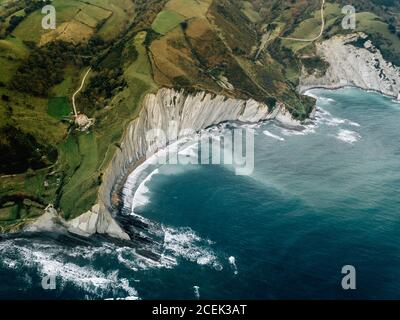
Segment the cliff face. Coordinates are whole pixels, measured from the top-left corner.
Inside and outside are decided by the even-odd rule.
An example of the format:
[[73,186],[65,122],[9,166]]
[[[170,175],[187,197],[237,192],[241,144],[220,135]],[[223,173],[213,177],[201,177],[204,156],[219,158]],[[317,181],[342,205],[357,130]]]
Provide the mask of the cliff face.
[[327,61],[330,65],[325,75],[321,77],[316,76],[316,74],[309,75],[304,72],[300,80],[299,91],[303,92],[313,87],[336,88],[347,86],[356,86],[364,89],[377,91],[389,96],[398,97],[400,90],[400,69],[384,59],[379,50],[374,47],[370,41],[365,41],[364,46],[360,48],[350,44],[358,39],[367,39],[365,34],[360,33],[343,36],[337,36],[316,45],[317,47],[317,54]]
[[115,155],[103,177],[103,182],[99,190],[98,203],[93,209],[73,220],[69,224],[69,231],[84,235],[88,235],[96,233],[105,233],[117,238],[128,239],[127,235],[118,225],[111,216],[112,196],[115,186],[122,182],[134,164],[144,158],[149,150],[150,144],[145,137],[148,131],[154,129],[160,129],[167,133],[171,121],[175,122],[178,132],[185,129],[197,131],[226,121],[238,121],[248,123],[253,123],[269,119],[275,119],[287,125],[299,126],[300,122],[293,120],[290,114],[283,105],[277,105],[272,111],[264,104],[251,100],[241,100],[216,96],[202,92],[194,95],[190,95],[170,89],[161,89],[155,94],[149,94],[144,99],[142,109],[138,118],[132,121],[126,130],[120,149]]

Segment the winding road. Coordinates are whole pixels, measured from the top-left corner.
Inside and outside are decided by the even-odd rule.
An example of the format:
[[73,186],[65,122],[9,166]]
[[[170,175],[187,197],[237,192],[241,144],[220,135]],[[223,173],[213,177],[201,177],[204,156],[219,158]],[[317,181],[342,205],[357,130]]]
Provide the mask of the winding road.
[[280,37],[281,39],[297,41],[308,42],[312,42],[318,40],[322,35],[324,31],[325,27],[324,10],[325,0],[322,0],[321,13],[321,30],[319,35],[312,39],[293,38],[289,37]]
[[73,94],[72,98],[72,102],[75,116],[79,115],[78,114],[76,106],[75,99],[76,95],[81,91],[84,86],[86,79],[89,74],[91,70],[91,68],[90,66],[84,77],[82,81],[81,85],[77,91]]

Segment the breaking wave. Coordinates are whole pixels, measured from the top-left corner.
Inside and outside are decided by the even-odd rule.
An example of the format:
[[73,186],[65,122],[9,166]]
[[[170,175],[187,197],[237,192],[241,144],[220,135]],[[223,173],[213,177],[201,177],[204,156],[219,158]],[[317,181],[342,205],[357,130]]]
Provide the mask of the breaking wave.
[[[56,288],[61,289],[71,285],[83,291],[92,298],[98,298],[117,297],[133,299],[139,299],[136,289],[132,287],[128,279],[119,275],[119,270],[111,270],[105,271],[94,268],[93,261],[104,255],[112,255],[116,248],[110,244],[105,244],[100,247],[79,247],[69,248],[61,245],[37,242],[33,242],[25,239],[15,239],[0,242],[0,249],[3,258],[0,262],[4,268],[19,270],[27,269],[31,271],[36,271],[40,277],[51,276],[55,278]],[[30,283],[25,281],[25,285]]]
[[263,134],[267,136],[280,141],[284,141],[285,139],[279,136],[274,134],[267,130],[263,131]]
[[147,184],[153,177],[155,175],[159,173],[159,169],[155,169],[143,180],[137,189],[134,195],[132,203],[132,211],[133,213],[136,207],[137,207],[146,205],[149,201],[149,197],[148,194],[150,190],[147,186]]
[[205,240],[200,237],[190,228],[178,228],[176,229],[168,227],[164,227],[165,237],[164,241],[165,250],[165,254],[175,257],[181,257],[185,259],[196,263],[200,265],[207,265],[219,271],[224,269],[217,256],[209,246],[212,242],[209,240]]
[[234,274],[237,275],[238,273],[236,262],[236,258],[234,256],[230,256],[228,259],[229,262],[234,270]]
[[352,144],[360,140],[361,139],[361,135],[358,133],[354,131],[342,129],[340,129],[336,136],[337,139],[346,143]]

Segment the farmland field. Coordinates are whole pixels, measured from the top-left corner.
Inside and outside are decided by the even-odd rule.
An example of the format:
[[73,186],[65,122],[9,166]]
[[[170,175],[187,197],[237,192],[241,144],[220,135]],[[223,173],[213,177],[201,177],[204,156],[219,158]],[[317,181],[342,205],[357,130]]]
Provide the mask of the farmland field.
[[159,14],[156,19],[153,23],[152,26],[153,30],[161,34],[165,34],[177,26],[182,22],[185,20],[183,16],[173,11],[169,10],[165,10],[160,13]]

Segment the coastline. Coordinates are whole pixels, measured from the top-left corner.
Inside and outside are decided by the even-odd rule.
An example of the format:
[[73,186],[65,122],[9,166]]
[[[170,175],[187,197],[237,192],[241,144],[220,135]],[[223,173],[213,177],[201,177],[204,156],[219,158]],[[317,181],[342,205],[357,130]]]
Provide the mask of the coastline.
[[[301,122],[293,121],[293,118],[287,115],[288,111],[286,110],[279,110],[283,107],[277,107],[277,113],[274,109],[267,116],[274,115],[270,118],[261,119],[255,122],[251,121],[232,120],[222,121],[200,129],[192,135],[180,137],[175,141],[170,141],[170,143],[153,153],[151,157],[147,158],[144,156],[129,166],[122,178],[117,179],[111,192],[112,205],[114,206],[114,212],[116,215],[121,214],[126,203],[125,202],[126,194],[123,192],[130,177],[136,173],[139,174],[146,171],[162,153],[175,144],[178,145],[188,139],[191,141],[196,139],[196,137],[200,132],[214,129],[221,125],[227,124],[243,126],[250,125],[260,125],[267,122],[274,121],[281,127],[291,130],[301,131],[305,129]],[[131,201],[130,205],[133,206],[133,201],[137,192],[142,185],[154,172],[154,170],[152,170],[145,175],[133,180],[135,188],[131,190]],[[192,146],[187,146],[184,150],[178,150],[179,146],[173,153],[183,152]],[[141,166],[145,167],[138,173],[136,172]],[[312,118],[314,112],[309,116]]]
[[[322,76],[316,72],[310,73],[303,68],[297,88],[298,92],[303,93],[308,90],[319,88],[331,90],[335,90],[346,87],[356,87],[368,91],[372,91],[398,100],[400,92],[400,68],[385,59],[379,49],[375,47],[371,40],[367,40],[368,36],[363,33],[354,33],[352,34],[335,36],[329,39],[317,44],[316,55],[329,64],[329,66]],[[365,40],[363,47],[357,47],[351,44],[361,38]]]
[[311,90],[318,89],[323,89],[327,90],[334,91],[347,88],[355,88],[360,89],[367,92],[373,92],[379,94],[380,94],[388,98],[391,98],[397,101],[399,101],[395,95],[390,95],[379,90],[365,88],[360,86],[347,84],[348,85],[339,85],[335,86],[335,85],[331,86],[325,85],[302,86],[298,86],[301,87],[298,91],[300,94],[307,95],[307,92]]

